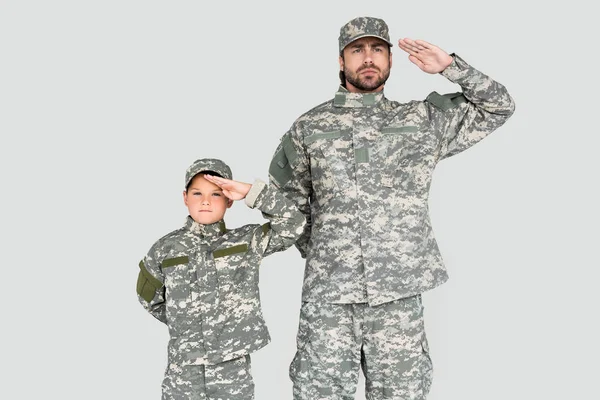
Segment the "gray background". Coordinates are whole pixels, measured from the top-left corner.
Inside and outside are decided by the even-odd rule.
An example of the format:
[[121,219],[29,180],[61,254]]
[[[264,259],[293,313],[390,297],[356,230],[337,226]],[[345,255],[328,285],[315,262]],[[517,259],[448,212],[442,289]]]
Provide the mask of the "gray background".
[[[337,38],[340,26],[357,15],[382,16],[389,24],[393,42],[405,37],[424,39],[460,56],[507,87],[518,105],[515,115],[498,131],[473,148],[438,165],[430,197],[431,219],[452,280],[424,296],[426,323],[436,375],[429,399],[552,399],[599,398],[595,383],[599,371],[598,322],[598,201],[598,79],[595,16],[580,0],[533,7],[528,1],[455,1],[231,2],[106,0],[102,1],[1,1],[0,6],[0,147],[3,308],[0,348],[3,399],[158,399],[166,359],[167,329],[144,312],[134,296],[139,260],[157,238],[181,225],[187,213],[181,198],[184,170],[198,157],[219,157],[229,162],[238,180],[267,179],[268,164],[280,137],[301,113],[332,97],[338,85]],[[261,273],[262,302],[273,342],[252,356],[257,399],[292,399],[287,369],[294,354],[303,265],[295,248],[266,258]],[[424,98],[430,91],[451,92],[459,89],[441,76],[422,73],[397,47],[385,95],[400,102]],[[229,226],[262,221],[260,214],[237,202],[226,216]],[[362,376],[356,399],[364,399]]]

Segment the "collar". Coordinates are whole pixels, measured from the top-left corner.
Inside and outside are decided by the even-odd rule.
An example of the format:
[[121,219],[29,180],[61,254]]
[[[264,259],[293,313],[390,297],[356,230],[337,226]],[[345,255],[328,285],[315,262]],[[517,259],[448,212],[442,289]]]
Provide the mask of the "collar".
[[335,95],[333,102],[333,107],[341,107],[356,108],[369,107],[377,104],[384,98],[383,91],[368,93],[358,93],[350,92],[344,87],[340,85]]
[[206,237],[215,236],[220,236],[227,231],[224,220],[221,220],[211,224],[200,224],[195,221],[188,214],[184,227],[186,229],[193,233],[203,236],[208,236]]

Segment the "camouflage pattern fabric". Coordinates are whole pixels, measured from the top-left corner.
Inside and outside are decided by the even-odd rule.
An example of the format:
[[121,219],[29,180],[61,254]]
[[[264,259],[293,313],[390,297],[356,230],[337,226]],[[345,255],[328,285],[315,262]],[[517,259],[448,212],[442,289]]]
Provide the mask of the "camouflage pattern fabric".
[[232,174],[231,168],[220,159],[203,158],[197,160],[186,170],[184,187],[186,187],[194,177],[197,174],[203,171],[210,171],[218,173],[222,177],[228,179],[233,179]]
[[271,183],[279,188],[300,207],[307,221],[304,233],[296,244],[306,262],[302,296],[304,301],[324,303],[368,303],[372,306],[425,292],[445,282],[448,276],[434,236],[428,213],[428,197],[434,169],[439,161],[468,149],[506,122],[514,110],[514,103],[504,86],[473,68],[454,53],[453,62],[440,74],[463,87],[463,92],[444,95],[433,92],[425,100],[402,103],[388,100],[383,93],[351,93],[341,86],[333,99],[316,107],[299,117],[281,140],[269,168]]
[[269,222],[263,225],[251,224],[227,231],[223,221],[207,225],[198,224],[189,216],[182,228],[168,234],[157,241],[140,263],[137,291],[139,301],[153,316],[168,325],[170,337],[168,348],[168,362],[181,368],[192,365],[215,364],[240,357],[262,348],[271,340],[262,315],[259,293],[259,266],[263,257],[292,246],[302,232],[305,220],[294,204],[275,189],[258,180],[252,186],[244,201],[249,207],[259,209]]
[[167,368],[162,386],[162,400],[254,400],[254,383],[252,378],[250,356],[246,355],[242,357],[214,365],[194,365],[182,366],[171,364]]
[[340,54],[342,53],[344,48],[350,43],[363,37],[375,37],[385,41],[389,46],[393,46],[390,40],[389,33],[389,29],[386,23],[382,19],[370,17],[358,17],[345,24],[340,30],[338,41]]
[[290,372],[295,400],[354,400],[360,366],[362,367],[366,380],[365,394],[367,399],[403,399],[420,400],[426,398],[432,379],[432,366],[425,334],[421,297],[419,295],[371,307],[366,304],[335,304],[304,302],[301,309],[297,341],[297,352],[290,366]]

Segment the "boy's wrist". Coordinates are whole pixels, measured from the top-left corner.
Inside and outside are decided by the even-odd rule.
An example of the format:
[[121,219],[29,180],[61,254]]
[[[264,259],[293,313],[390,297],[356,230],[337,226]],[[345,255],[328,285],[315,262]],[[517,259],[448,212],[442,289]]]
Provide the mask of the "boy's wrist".
[[256,179],[254,183],[251,186],[248,192],[245,197],[245,202],[248,207],[254,208],[257,199],[260,194],[266,186],[266,183],[259,179]]
[[244,186],[244,194],[243,192],[244,197],[242,198],[246,198],[246,197],[250,191],[252,187],[252,184],[244,183],[243,182]]

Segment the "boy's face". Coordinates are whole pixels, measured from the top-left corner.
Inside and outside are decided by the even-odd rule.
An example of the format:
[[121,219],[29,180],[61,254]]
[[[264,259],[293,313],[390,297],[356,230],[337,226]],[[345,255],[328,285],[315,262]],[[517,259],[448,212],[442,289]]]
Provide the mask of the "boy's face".
[[183,191],[184,202],[188,209],[190,215],[198,224],[209,224],[217,222],[223,218],[227,208],[231,207],[233,201],[226,197],[218,186],[206,180],[202,174],[198,174],[191,182],[187,191]]

